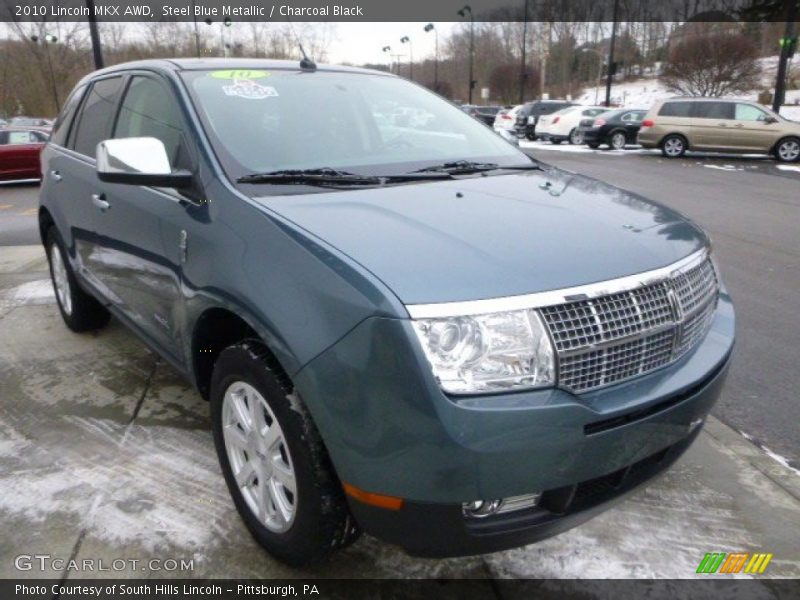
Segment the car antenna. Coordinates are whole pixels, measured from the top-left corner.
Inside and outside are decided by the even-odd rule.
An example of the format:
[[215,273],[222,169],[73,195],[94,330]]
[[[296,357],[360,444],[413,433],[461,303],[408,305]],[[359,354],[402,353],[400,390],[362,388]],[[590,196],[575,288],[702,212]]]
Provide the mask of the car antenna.
[[305,71],[316,71],[317,67],[316,63],[308,57],[303,47],[299,37],[296,31],[292,22],[287,15],[287,20],[292,30],[292,32],[296,40],[302,56],[300,63],[300,68]]

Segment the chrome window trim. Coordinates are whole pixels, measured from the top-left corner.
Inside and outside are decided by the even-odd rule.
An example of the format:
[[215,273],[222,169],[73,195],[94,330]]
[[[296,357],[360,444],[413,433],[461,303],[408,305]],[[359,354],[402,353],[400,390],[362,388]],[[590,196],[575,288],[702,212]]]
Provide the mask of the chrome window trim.
[[705,247],[678,261],[658,269],[610,280],[562,289],[515,296],[477,300],[427,304],[413,304],[404,306],[412,319],[441,318],[478,315],[498,312],[531,309],[577,301],[633,290],[671,278],[673,274],[691,269],[706,260],[710,253],[710,247]]

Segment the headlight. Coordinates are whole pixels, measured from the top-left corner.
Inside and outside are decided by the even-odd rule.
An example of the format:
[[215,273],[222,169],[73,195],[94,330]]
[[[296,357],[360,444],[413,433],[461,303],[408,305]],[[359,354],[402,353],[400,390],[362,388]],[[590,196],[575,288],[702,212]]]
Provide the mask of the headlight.
[[555,365],[553,348],[538,314],[532,309],[480,315],[412,320],[413,326],[435,375],[444,391],[451,393],[469,393],[514,390],[552,385],[555,381]]

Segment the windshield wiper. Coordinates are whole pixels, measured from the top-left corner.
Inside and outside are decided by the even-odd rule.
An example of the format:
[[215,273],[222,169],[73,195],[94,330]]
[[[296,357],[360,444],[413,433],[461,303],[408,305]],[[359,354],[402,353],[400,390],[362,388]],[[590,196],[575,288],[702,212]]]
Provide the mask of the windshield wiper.
[[249,174],[238,178],[237,183],[272,183],[295,184],[312,184],[324,185],[328,184],[339,185],[381,185],[381,180],[377,177],[360,175],[344,171],[339,171],[328,167],[311,169],[291,169]]
[[505,169],[512,170],[542,169],[537,163],[531,163],[522,165],[502,166],[496,163],[483,163],[463,160],[448,162],[423,168],[411,173],[446,173],[452,175],[463,175],[494,170],[501,170]]
[[424,172],[393,175],[360,175],[345,171],[341,171],[326,167],[320,168],[297,170],[283,170],[245,175],[237,179],[237,183],[256,183],[300,184],[337,187],[338,186],[379,186],[391,183],[398,183],[422,180],[450,179],[452,175],[446,172]]

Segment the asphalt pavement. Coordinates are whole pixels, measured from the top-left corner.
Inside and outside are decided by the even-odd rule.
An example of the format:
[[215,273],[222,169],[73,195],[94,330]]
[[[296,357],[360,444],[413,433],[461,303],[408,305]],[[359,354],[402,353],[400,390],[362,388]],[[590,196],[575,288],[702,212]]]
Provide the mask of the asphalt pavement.
[[7,246],[33,244],[38,242],[37,220],[39,183],[0,183],[0,246]]
[[800,410],[800,312],[800,164],[781,165],[768,158],[694,155],[675,160],[663,158],[660,153],[631,149],[617,152],[535,143],[522,148],[535,158],[558,167],[602,180],[660,202],[685,214],[706,230],[711,238],[724,282],[732,295],[737,312],[737,344],[733,363],[723,395],[712,413],[724,422],[795,467],[800,469],[800,420],[796,416]]

